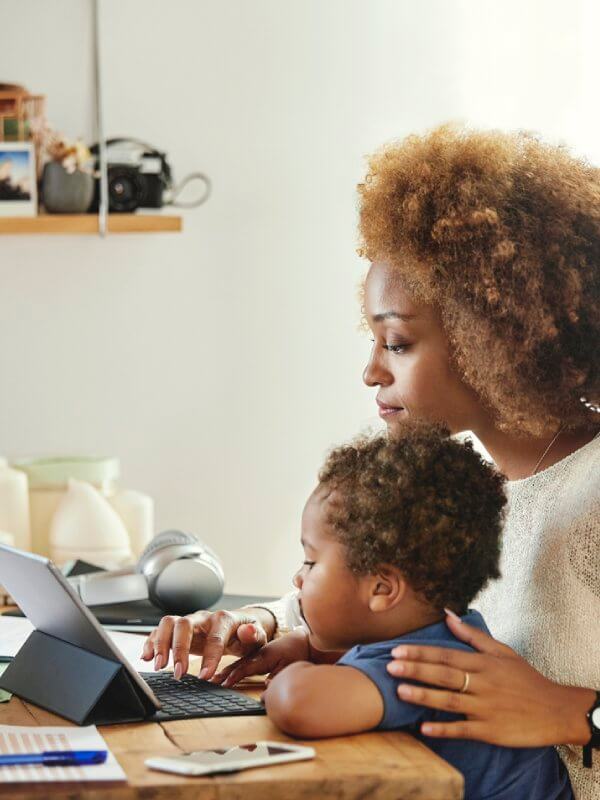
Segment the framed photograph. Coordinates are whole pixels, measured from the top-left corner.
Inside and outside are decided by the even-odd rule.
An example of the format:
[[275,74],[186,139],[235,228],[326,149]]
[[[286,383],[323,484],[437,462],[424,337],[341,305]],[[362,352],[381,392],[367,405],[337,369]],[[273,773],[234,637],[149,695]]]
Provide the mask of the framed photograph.
[[34,147],[32,142],[0,142],[0,216],[37,216],[37,191]]

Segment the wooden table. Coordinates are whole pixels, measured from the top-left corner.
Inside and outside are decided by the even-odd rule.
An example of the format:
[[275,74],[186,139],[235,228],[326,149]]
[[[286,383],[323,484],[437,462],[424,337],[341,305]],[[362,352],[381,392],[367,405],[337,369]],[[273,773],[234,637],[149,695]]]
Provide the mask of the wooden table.
[[[409,735],[397,732],[366,734],[307,742],[318,753],[315,760],[244,771],[237,774],[191,778],[150,770],[143,763],[150,756],[177,755],[197,749],[228,746],[264,739],[290,741],[265,716],[182,720],[165,723],[143,723],[100,726],[99,730],[127,775],[127,782],[101,782],[42,784],[0,784],[0,798],[67,800],[213,800],[314,800],[337,799],[402,800],[406,798],[425,800],[460,800],[463,796],[463,780],[461,774]],[[72,725],[66,720],[13,696],[9,702],[0,704],[0,724],[27,725]],[[245,690],[255,697],[261,693],[255,688]],[[197,672],[200,663],[196,660],[189,671]],[[44,665],[40,663],[40,679],[43,680]]]

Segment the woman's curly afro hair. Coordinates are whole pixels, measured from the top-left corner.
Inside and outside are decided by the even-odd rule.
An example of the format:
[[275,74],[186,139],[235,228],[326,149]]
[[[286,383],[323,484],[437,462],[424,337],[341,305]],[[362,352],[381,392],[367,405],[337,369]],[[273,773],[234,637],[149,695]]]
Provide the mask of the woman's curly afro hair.
[[599,416],[586,408],[580,397],[598,405],[600,398],[600,171],[561,148],[544,143],[525,133],[475,132],[445,125],[432,132],[387,145],[371,157],[365,182],[359,186],[361,254],[371,260],[391,263],[414,296],[439,307],[458,371],[486,404],[502,429],[537,435],[561,424],[568,428],[597,426]]
[[319,475],[320,486],[327,490],[327,521],[335,535],[345,547],[348,566],[357,574],[374,574],[381,563],[397,566],[411,587],[436,608],[448,607],[463,614],[468,604],[490,579],[497,578],[505,503],[504,478],[475,452],[470,441],[462,443],[450,437],[447,430],[439,426],[419,422],[405,425],[390,439],[384,434],[360,437],[331,451]]

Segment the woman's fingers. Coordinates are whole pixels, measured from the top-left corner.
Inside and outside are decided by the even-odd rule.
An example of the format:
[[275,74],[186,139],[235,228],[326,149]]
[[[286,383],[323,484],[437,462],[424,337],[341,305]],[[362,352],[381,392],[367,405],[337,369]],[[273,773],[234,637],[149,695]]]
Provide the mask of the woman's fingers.
[[[158,625],[149,635],[144,642],[141,658],[148,661],[154,658],[154,669],[159,670],[169,662],[169,654],[172,648],[174,649],[174,661],[183,660],[183,672],[187,671],[189,663],[189,654],[194,634],[199,631],[207,612],[201,612],[203,616],[199,618],[197,614],[184,617],[169,615],[162,617]],[[175,654],[175,645],[178,649]]]
[[242,624],[238,627],[236,635],[243,648],[258,648],[267,644],[267,636],[262,626],[252,623],[248,623],[246,624]]
[[266,642],[266,636],[261,626],[253,623],[242,623],[233,631],[226,648],[228,653],[239,657],[243,657],[255,651]]
[[199,675],[200,679],[208,679],[213,676],[223,655],[225,649],[238,628],[239,622],[232,614],[226,611],[218,611],[211,614],[204,627],[205,633],[205,641],[201,669]]
[[496,640],[491,636],[485,632],[468,624],[463,622],[456,615],[447,613],[446,619],[446,623],[454,635],[461,640],[480,652],[491,655],[503,657],[515,655],[513,650],[508,646]]
[[189,663],[189,656],[193,635],[193,623],[191,618],[186,616],[177,618],[174,624],[171,645],[173,653],[174,671],[174,677],[178,680],[188,671]]
[[161,619],[157,628],[154,633],[153,643],[154,655],[154,669],[158,670],[165,666],[169,660],[169,654],[171,646],[173,630],[177,617],[169,615]]
[[154,639],[156,631],[154,629],[147,637],[144,642],[141,657],[144,660],[151,660],[154,656]]
[[[446,688],[455,691],[459,691],[464,687],[466,671],[452,667],[401,660],[396,660],[387,663],[387,671],[392,675],[398,678],[415,680],[425,684]],[[469,686],[473,688],[474,678],[469,676]]]
[[487,664],[486,657],[479,653],[470,653],[455,649],[440,647],[403,644],[396,647],[391,651],[393,657],[404,662],[409,661],[443,665],[455,669],[475,673],[481,671]]
[[397,693],[400,699],[407,702],[447,711],[453,713],[469,715],[476,713],[479,703],[475,697],[467,693],[429,689],[419,686],[402,683],[397,688]]
[[465,739],[471,740],[488,741],[485,724],[468,720],[454,722],[438,723],[425,722],[421,726],[421,734],[434,738]]

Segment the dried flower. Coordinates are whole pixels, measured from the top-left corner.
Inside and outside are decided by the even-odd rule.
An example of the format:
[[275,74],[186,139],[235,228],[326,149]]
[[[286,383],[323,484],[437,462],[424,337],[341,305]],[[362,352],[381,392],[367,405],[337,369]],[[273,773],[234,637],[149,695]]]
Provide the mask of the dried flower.
[[94,159],[89,149],[80,139],[72,140],[56,130],[46,122],[33,128],[32,137],[43,161],[52,160],[62,164],[65,170],[71,174],[77,170],[92,173]]

